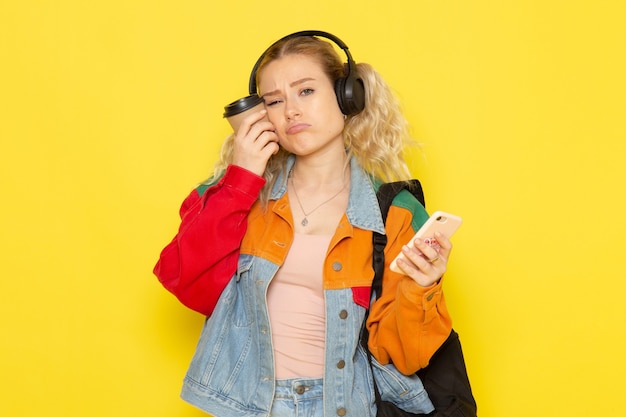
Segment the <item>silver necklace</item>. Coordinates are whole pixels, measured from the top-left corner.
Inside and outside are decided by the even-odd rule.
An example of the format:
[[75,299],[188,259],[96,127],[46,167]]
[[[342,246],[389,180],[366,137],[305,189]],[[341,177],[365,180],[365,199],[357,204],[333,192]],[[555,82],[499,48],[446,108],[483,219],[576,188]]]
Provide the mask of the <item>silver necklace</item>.
[[311,210],[307,213],[304,209],[298,196],[295,184],[292,176],[291,179],[295,197],[300,208],[304,215],[304,217],[300,222],[302,226],[306,227],[309,223],[307,217],[322,206],[329,202],[338,196],[344,190],[346,185],[345,180],[342,187],[336,194],[335,194]]

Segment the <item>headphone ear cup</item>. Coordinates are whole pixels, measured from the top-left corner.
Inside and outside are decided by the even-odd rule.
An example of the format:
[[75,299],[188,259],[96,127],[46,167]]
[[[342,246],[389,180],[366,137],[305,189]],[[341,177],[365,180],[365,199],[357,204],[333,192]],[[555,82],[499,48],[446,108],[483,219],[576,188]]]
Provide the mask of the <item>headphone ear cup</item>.
[[357,114],[363,110],[365,106],[365,89],[361,79],[349,76],[337,79],[335,83],[335,92],[339,106],[343,114],[348,116]]

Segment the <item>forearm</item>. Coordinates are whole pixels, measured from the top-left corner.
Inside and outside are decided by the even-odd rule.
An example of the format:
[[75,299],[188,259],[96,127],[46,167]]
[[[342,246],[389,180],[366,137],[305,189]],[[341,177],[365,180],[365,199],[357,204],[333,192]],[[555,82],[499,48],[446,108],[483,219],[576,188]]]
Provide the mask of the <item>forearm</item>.
[[452,325],[445,303],[440,282],[428,288],[420,287],[411,278],[401,277],[395,289],[385,288],[388,293],[383,292],[383,297],[375,302],[369,315],[368,326],[370,333],[369,346],[372,353],[381,364],[393,363],[399,371],[407,375],[427,366],[431,357],[449,335]]

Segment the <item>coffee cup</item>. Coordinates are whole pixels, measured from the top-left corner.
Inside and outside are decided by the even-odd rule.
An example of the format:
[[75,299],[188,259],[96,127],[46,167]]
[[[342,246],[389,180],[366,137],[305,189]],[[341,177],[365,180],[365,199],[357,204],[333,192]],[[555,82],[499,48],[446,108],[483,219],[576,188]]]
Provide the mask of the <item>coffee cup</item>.
[[240,125],[244,118],[253,113],[258,112],[264,109],[263,99],[257,95],[253,94],[235,101],[224,107],[224,113],[223,115],[227,120],[235,133],[238,131]]

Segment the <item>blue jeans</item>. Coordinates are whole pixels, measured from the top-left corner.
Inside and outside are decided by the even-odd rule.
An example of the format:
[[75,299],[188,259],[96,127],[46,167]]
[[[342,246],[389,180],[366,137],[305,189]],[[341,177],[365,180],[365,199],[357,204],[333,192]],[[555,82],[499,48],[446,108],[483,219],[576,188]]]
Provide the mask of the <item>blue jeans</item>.
[[323,417],[324,413],[323,404],[323,379],[294,378],[294,379],[277,380],[274,400],[271,411],[271,417]]

